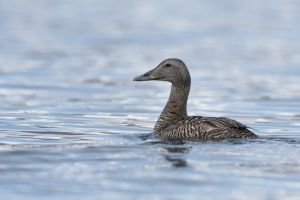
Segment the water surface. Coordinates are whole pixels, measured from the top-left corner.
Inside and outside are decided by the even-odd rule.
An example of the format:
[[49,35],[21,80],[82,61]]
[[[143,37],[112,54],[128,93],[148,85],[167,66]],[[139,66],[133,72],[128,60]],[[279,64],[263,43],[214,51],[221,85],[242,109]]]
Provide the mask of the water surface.
[[[298,1],[258,1],[223,0],[219,1],[136,1],[101,1],[97,0],[79,1],[33,0],[23,1],[0,1],[0,170],[0,189],[1,199],[175,199],[300,199],[300,50],[299,33],[300,5]],[[190,115],[223,116],[232,118],[251,126],[261,138],[257,140],[230,140],[218,142],[187,142],[180,144],[172,144],[147,138],[168,97],[170,84],[161,82],[133,83],[132,78],[154,67],[163,59],[175,56],[186,61],[192,76],[192,86],[188,107]]]

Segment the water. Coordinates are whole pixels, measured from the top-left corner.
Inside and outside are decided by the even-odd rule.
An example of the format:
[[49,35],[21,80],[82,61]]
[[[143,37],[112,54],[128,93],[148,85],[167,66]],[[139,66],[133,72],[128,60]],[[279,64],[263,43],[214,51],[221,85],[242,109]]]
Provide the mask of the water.
[[[7,1],[1,0],[0,5],[0,163],[0,199],[179,199],[293,199],[300,199],[300,39],[300,3],[295,0],[242,1],[238,0],[206,1],[149,1],[49,0]],[[192,76],[192,87],[188,107],[191,115],[222,116],[233,118],[254,128],[261,139],[247,141],[231,140],[219,142],[186,142],[182,144],[171,144],[147,138],[168,97],[170,85],[162,82],[133,83],[131,78],[155,67],[163,58],[177,57],[186,61]]]

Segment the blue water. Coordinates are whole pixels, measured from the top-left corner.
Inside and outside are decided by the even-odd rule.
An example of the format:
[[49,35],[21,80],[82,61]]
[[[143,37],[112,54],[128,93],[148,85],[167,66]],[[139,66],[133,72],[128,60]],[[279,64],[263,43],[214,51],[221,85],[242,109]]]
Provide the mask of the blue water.
[[[12,0],[8,1],[0,0],[0,189],[0,199],[29,199],[131,199],[209,199],[242,200],[247,199],[300,200],[300,25],[300,3],[295,0],[242,1],[238,0],[142,1],[135,0],[119,1],[89,0],[85,1],[75,0]],[[192,77],[192,87],[188,105],[189,114],[194,115],[230,117],[250,126],[261,138],[257,140],[229,140],[218,142],[187,142],[180,144],[168,143],[153,139],[147,139],[169,95],[170,84],[162,82],[133,83],[132,78],[155,67],[160,61],[169,57],[177,57],[183,59],[189,67]]]

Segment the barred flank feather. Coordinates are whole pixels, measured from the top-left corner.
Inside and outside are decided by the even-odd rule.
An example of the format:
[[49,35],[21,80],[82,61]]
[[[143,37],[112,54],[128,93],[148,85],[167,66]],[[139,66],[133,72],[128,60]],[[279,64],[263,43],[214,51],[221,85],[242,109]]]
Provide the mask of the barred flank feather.
[[171,124],[167,127],[155,133],[163,139],[182,140],[192,139],[195,140],[199,139],[212,140],[230,138],[257,138],[257,136],[245,127],[246,126],[236,121],[230,119],[224,118],[209,117],[191,116],[191,117],[187,116],[187,117],[182,118]]

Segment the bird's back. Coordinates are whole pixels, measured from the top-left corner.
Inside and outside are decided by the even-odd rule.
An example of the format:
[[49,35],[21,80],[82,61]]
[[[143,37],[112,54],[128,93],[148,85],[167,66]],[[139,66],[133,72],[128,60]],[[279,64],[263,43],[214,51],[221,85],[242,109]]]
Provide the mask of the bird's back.
[[191,116],[187,116],[182,118],[175,121],[165,128],[160,130],[156,133],[160,138],[170,140],[212,140],[230,138],[258,138],[255,134],[249,130],[248,130],[246,126],[234,120],[222,117],[211,117]]

